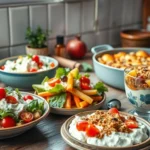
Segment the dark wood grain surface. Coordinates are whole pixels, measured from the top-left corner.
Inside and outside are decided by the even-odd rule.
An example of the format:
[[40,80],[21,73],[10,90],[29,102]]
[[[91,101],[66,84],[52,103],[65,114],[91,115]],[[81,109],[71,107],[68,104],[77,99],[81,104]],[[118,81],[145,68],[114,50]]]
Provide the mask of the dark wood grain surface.
[[[64,142],[60,134],[60,129],[62,125],[69,116],[64,116],[52,114],[49,114],[49,116],[41,122],[38,125],[24,133],[16,137],[8,139],[2,140],[0,140],[0,150],[75,150],[72,148]],[[109,90],[110,91],[106,93],[106,102],[102,109],[106,109],[106,103],[111,99],[116,98],[120,100],[122,105],[121,111],[126,111],[126,112],[131,109],[132,109],[132,107],[128,101],[126,97],[125,92],[108,86]],[[91,78],[93,82],[97,82],[99,80],[94,73],[91,73]],[[80,62],[85,61],[91,63],[92,63],[91,56],[89,55],[83,60],[78,62]],[[3,86],[2,83],[0,86]]]

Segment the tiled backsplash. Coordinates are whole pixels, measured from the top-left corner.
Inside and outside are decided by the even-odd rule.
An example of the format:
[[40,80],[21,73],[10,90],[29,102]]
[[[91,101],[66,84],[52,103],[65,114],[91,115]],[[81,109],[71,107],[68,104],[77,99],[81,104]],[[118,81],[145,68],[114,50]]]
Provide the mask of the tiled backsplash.
[[92,46],[103,44],[110,44],[114,46],[120,46],[120,34],[119,34],[122,29],[135,28],[141,28],[142,17],[141,16],[142,4],[142,0],[99,0],[98,21],[98,27],[96,30],[94,29],[95,7],[95,0],[87,0],[87,1],[50,4],[46,4],[21,6],[16,6],[10,7],[0,8],[0,21],[1,19],[0,28],[0,59],[10,56],[25,54],[25,47],[26,43],[25,38],[25,32],[27,27],[30,26],[34,29],[39,25],[44,29],[48,29],[52,32],[50,35],[48,43],[49,47],[49,52],[53,54],[54,46],[56,43],[55,37],[60,34],[65,36],[65,42],[71,39],[77,34],[81,34],[83,40],[87,44],[89,51]]

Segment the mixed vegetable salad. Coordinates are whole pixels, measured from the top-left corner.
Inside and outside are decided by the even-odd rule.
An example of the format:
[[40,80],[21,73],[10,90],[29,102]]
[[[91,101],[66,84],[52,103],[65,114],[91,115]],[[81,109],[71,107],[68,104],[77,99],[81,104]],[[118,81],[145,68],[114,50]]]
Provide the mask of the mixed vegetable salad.
[[19,56],[17,60],[11,61],[12,60],[7,60],[5,64],[2,66],[0,66],[0,69],[5,71],[14,72],[36,72],[43,71],[49,69],[56,67],[55,66],[54,62],[49,62],[43,59],[42,59],[37,55],[29,55],[25,56]]
[[44,102],[40,102],[31,95],[26,95],[22,96],[18,89],[14,89],[10,87],[5,87],[7,88],[0,88],[0,128],[7,128],[21,125],[27,123],[28,123],[41,117],[44,112]]
[[78,68],[71,70],[67,68],[58,68],[56,71],[55,77],[49,79],[47,76],[40,85],[36,84],[32,86],[38,95],[44,97],[49,103],[51,107],[58,108],[68,108],[66,109],[75,108],[82,108],[99,103],[103,98],[103,96],[104,92],[108,90],[106,86],[101,82],[96,83],[95,85],[91,83],[91,80],[89,74],[80,74]]

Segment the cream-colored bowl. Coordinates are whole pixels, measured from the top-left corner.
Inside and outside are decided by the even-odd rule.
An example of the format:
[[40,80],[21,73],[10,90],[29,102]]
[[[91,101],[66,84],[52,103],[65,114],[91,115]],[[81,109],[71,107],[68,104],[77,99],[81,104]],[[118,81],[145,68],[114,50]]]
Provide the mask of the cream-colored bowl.
[[43,115],[39,118],[31,122],[24,124],[20,126],[18,126],[7,128],[0,128],[0,139],[4,139],[13,137],[21,134],[30,129],[40,122],[41,121],[49,114],[50,110],[50,109],[49,105],[47,101],[41,97],[37,96],[37,95],[26,92],[21,92],[21,95],[29,95],[29,94],[31,95],[40,102],[44,102],[44,109],[45,111]]
[[[69,131],[69,127],[72,121],[75,117],[75,115],[71,117],[67,120],[65,122],[62,126],[61,129],[61,135],[65,142],[71,146],[77,149],[88,150],[141,150],[139,149],[144,148],[150,146],[150,123],[149,123],[143,119],[139,117],[135,116],[138,121],[142,123],[147,127],[148,131],[149,138],[143,142],[132,146],[120,147],[113,147],[99,146],[91,145],[84,142],[82,142],[78,140],[72,136],[70,135]],[[94,111],[88,111],[77,114],[77,116],[86,116],[86,115],[94,113],[97,110],[92,110]],[[122,115],[127,116],[131,115],[127,113],[121,112],[120,112]],[[107,111],[105,110],[104,110],[102,111]],[[150,148],[146,149],[147,150]]]

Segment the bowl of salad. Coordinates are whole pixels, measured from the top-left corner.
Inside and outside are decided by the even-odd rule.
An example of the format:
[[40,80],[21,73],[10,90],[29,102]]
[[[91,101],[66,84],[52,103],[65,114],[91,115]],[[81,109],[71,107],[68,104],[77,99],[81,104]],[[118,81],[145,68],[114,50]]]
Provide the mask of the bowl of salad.
[[4,59],[0,60],[0,81],[4,83],[6,86],[10,86],[12,87],[21,89],[26,90],[31,90],[32,88],[32,84],[36,83],[37,84],[41,83],[41,82],[45,76],[52,77],[55,75],[55,72],[58,65],[58,61],[53,58],[47,56],[33,55],[25,55],[21,56],[17,56],[11,57]]
[[17,89],[14,89],[10,87],[5,87],[7,88],[0,88],[0,139],[10,138],[18,135],[21,134],[26,131],[33,127],[48,115],[50,110],[49,104],[41,97],[37,96],[37,95],[26,92],[21,92]]
[[105,97],[105,92],[108,90],[106,86],[101,82],[97,82],[96,84],[93,84],[89,74],[80,74],[78,68],[71,70],[67,68],[58,68],[54,77],[52,78],[45,77],[41,84],[33,84],[33,88],[36,92],[37,95],[43,97],[49,104],[51,108],[51,112],[56,114],[67,115],[72,115],[82,111],[97,109],[98,109],[104,104],[106,96]]

